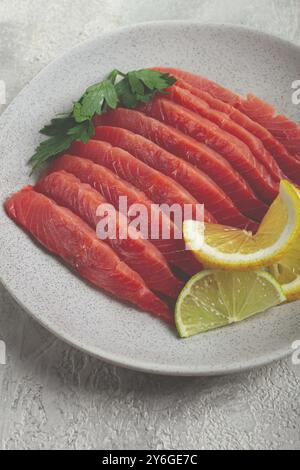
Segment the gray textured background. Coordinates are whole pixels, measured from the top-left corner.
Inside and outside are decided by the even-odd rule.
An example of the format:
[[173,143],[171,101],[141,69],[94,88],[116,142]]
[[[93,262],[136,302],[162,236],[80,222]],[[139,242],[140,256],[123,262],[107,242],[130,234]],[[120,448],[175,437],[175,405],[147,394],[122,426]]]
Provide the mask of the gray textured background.
[[[0,285],[0,338],[7,343],[8,364],[0,367],[0,449],[82,448],[87,449],[164,449],[203,449],[251,449],[255,448],[282,449],[300,449],[299,391],[300,366],[293,366],[290,359],[253,371],[233,376],[214,378],[171,378],[147,375],[110,366],[73,349],[43,329],[27,316]],[[0,0],[0,80],[5,80],[7,87],[7,103],[11,101],[21,88],[43,67],[66,50],[109,29],[141,21],[168,19],[197,19],[202,22],[234,23],[246,25],[270,32],[300,44],[300,0],[294,0],[97,0],[51,0]],[[0,112],[6,107],[0,104]]]

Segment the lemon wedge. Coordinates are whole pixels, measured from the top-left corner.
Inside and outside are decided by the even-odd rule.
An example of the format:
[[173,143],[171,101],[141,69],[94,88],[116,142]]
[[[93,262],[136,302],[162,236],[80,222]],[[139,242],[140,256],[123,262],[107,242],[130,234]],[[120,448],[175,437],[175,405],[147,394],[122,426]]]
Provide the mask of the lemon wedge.
[[241,271],[273,265],[287,253],[300,234],[300,198],[297,189],[285,179],[280,182],[280,191],[262,221],[256,234],[242,230],[220,225],[203,223],[198,221],[190,220],[184,221],[183,232],[187,248],[193,251],[196,258],[205,265],[226,270],[237,270]]
[[292,245],[284,256],[276,263],[272,265],[269,269],[270,272],[275,278],[282,286],[283,291],[289,301],[300,299],[300,237],[297,237],[296,241]]

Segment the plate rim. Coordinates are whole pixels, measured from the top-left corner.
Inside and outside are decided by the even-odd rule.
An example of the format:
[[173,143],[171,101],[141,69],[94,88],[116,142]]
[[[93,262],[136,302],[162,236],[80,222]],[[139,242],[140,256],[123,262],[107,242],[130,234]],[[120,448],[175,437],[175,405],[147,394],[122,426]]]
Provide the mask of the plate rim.
[[[36,316],[17,296],[6,281],[0,265],[0,281],[6,290],[20,307],[32,318],[54,335],[71,346],[85,353],[102,360],[107,363],[128,369],[143,372],[161,375],[176,376],[214,376],[239,373],[261,367],[286,357],[292,353],[292,349],[287,346],[271,353],[260,356],[254,359],[244,360],[242,363],[220,368],[211,366],[190,367],[186,366],[155,364],[150,361],[140,361],[137,359],[124,359],[123,356],[102,351],[100,347],[94,347],[84,344],[68,335],[68,333],[56,330],[48,321]],[[292,47],[295,51],[300,52],[300,46],[299,46],[288,40],[272,34],[242,25],[237,25],[230,23],[202,23],[198,21],[182,20],[162,20],[142,22],[128,25],[108,31],[86,40],[67,50],[52,60],[37,73],[19,92],[5,109],[0,116],[0,128],[5,122],[6,116],[10,114],[21,99],[23,94],[31,84],[40,78],[50,67],[61,62],[74,51],[79,51],[87,46],[97,42],[102,39],[108,39],[133,30],[156,27],[169,28],[184,26],[193,26],[206,29],[223,29],[247,32],[250,34],[262,36],[272,41],[276,41],[289,47]]]

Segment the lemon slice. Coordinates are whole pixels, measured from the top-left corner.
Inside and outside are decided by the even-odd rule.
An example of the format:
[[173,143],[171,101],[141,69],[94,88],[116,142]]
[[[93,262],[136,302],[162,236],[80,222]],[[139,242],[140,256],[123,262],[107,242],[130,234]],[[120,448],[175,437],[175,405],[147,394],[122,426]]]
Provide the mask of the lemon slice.
[[205,270],[192,277],[181,292],[176,303],[175,316],[176,326],[180,337],[187,337],[243,320],[253,315],[284,302],[286,299],[279,283],[267,271],[233,272],[228,272],[217,270]]
[[269,269],[271,273],[275,278],[282,286],[282,288],[288,300],[295,300],[300,299],[300,238],[299,236],[292,245],[288,251],[277,263],[272,265]]
[[270,207],[267,213],[262,221],[256,234],[242,230],[220,225],[203,223],[198,221],[188,220],[184,222],[183,229],[184,237],[188,248],[192,250],[196,258],[206,265],[227,270],[245,270],[268,266],[278,261],[290,248],[300,232],[300,200],[297,189],[286,180],[281,180],[279,194]]

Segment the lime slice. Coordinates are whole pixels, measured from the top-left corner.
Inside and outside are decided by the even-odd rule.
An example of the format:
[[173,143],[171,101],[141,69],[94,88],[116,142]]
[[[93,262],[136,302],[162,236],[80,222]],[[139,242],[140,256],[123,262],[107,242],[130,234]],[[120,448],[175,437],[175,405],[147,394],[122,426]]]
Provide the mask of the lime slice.
[[176,327],[181,337],[187,337],[243,320],[255,314],[284,302],[286,298],[281,287],[271,274],[265,271],[235,272],[228,272],[217,270],[205,270],[192,277],[181,292],[176,303],[175,315]]
[[300,197],[297,189],[289,181],[282,180],[280,184],[280,190],[279,194],[270,207],[260,225],[256,234],[235,228],[192,220],[184,221],[183,232],[187,246],[192,250],[195,257],[204,264],[220,269],[241,271],[269,266],[280,260],[290,248],[300,233]]

